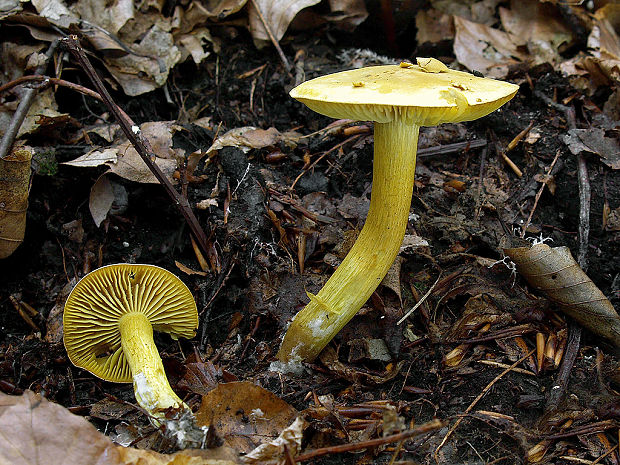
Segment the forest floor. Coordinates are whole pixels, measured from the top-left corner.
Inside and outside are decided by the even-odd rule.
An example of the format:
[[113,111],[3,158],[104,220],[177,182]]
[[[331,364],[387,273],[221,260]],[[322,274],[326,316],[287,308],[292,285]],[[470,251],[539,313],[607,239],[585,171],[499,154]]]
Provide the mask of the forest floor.
[[[0,263],[0,391],[16,395],[30,389],[84,417],[119,443],[168,452],[171,445],[161,442],[136,404],[131,385],[108,383],[70,364],[62,342],[62,308],[69,291],[84,274],[98,266],[116,263],[149,263],[178,274],[195,296],[201,322],[195,339],[178,341],[155,335],[172,386],[191,407],[198,409],[204,396],[223,383],[246,380],[268,390],[308,419],[302,449],[310,450],[381,437],[395,412],[409,429],[438,417],[446,426],[410,441],[312,459],[316,463],[387,463],[395,456],[398,463],[522,463],[544,449],[546,463],[589,463],[618,444],[618,350],[592,331],[584,330],[578,347],[572,338],[576,325],[554,304],[501,262],[508,239],[499,220],[517,235],[532,211],[526,237],[549,238],[548,246],[568,246],[576,258],[579,254],[579,159],[564,141],[573,122],[580,129],[602,128],[617,133],[618,121],[605,128],[598,118],[610,92],[600,91],[587,96],[575,89],[567,77],[551,65],[515,66],[504,78],[521,86],[517,95],[501,109],[477,121],[422,129],[409,225],[398,262],[361,311],[301,375],[274,372],[269,368],[291,317],[309,301],[306,292],[316,293],[348,251],[365,220],[371,193],[373,144],[371,122],[339,122],[317,114],[287,96],[302,71],[307,79],[351,67],[351,63],[380,64],[385,49],[362,54],[351,48],[373,32],[362,26],[354,33],[337,36],[297,33],[281,43],[288,57],[297,57],[289,74],[272,48],[256,50],[249,35],[237,34],[197,67],[187,62],[174,68],[166,87],[132,99],[114,91],[113,97],[136,122],[177,121],[170,137],[183,156],[211,147],[215,137],[238,127],[276,128],[278,136],[247,151],[237,142],[203,157],[193,172],[177,171],[189,201],[194,210],[215,252],[207,272],[200,269],[185,222],[162,187],[108,175],[115,197],[112,209],[97,228],[88,207],[91,189],[108,167],[85,168],[65,165],[95,145],[106,145],[104,138],[83,128],[107,124],[104,105],[60,87],[55,94],[60,111],[72,115],[68,122],[30,136],[27,143],[37,149],[24,244]],[[620,227],[609,223],[609,215],[620,207],[620,175],[594,154],[585,156],[591,193],[586,273],[617,308],[620,303]],[[560,401],[552,398],[564,356],[577,349]],[[502,150],[527,127],[528,132],[507,155],[522,171],[520,178],[503,159]],[[13,301],[25,303],[36,310],[29,323],[17,313]],[[86,80],[75,67],[64,72],[63,80]],[[396,323],[430,290],[422,305],[401,324]],[[244,413],[262,406],[248,394]],[[618,464],[618,453],[612,452],[598,463]],[[231,440],[227,442],[245,453],[252,448]],[[409,60],[429,50],[403,51]],[[455,421],[460,423],[439,448]],[[519,364],[488,385],[519,359]]]

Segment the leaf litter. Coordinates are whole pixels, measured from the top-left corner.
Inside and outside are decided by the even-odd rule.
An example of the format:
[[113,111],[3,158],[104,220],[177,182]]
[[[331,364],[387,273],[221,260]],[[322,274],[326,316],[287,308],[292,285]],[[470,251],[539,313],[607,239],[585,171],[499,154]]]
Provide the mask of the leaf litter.
[[[191,199],[211,232],[222,271],[203,271],[178,219],[165,208],[167,200],[153,194],[151,174],[126,142],[117,136],[100,106],[80,135],[55,131],[75,108],[46,89],[19,134],[41,147],[84,142],[80,152],[52,154],[80,166],[60,165],[58,178],[36,174],[30,212],[32,232],[11,263],[22,262],[25,271],[2,275],[22,311],[8,307],[0,364],[0,390],[16,394],[30,386],[91,419],[102,430],[108,421],[117,441],[169,452],[120,386],[108,385],[69,368],[62,349],[59,316],[71,284],[89,269],[113,261],[151,261],[181,271],[197,297],[204,321],[194,345],[159,341],[172,384],[196,411],[211,410],[213,431],[258,461],[289,462],[309,449],[327,454],[386,435],[396,436],[416,423],[468,413],[444,444],[445,432],[389,447],[368,442],[361,460],[399,456],[423,462],[433,456],[445,464],[509,458],[513,463],[566,460],[615,462],[614,400],[618,390],[617,358],[595,335],[614,333],[613,304],[618,302],[617,233],[618,190],[617,170],[618,90],[617,5],[564,5],[560,2],[432,1],[426,10],[405,1],[392,12],[395,23],[416,22],[419,44],[432,48],[453,64],[520,83],[522,88],[516,101],[484,122],[422,132],[422,148],[440,148],[428,158],[420,156],[413,211],[397,267],[318,363],[301,366],[302,377],[285,376],[267,370],[287,321],[345,255],[364,221],[370,184],[369,134],[349,141],[347,124],[334,132],[329,122],[283,102],[294,81],[347,66],[377,63],[387,59],[371,50],[343,51],[338,61],[324,51],[334,45],[334,25],[347,30],[372,24],[388,37],[390,12],[369,12],[361,2],[224,1],[178,4],[172,13],[155,4],[134,8],[131,2],[117,2],[104,15],[97,1],[10,3],[0,17],[20,24],[26,47],[4,36],[3,57],[11,51],[18,58],[1,61],[5,75],[15,80],[37,66],[46,41],[58,34],[47,26],[80,28],[116,93],[136,96],[162,88],[157,112],[144,100],[140,129],[151,141],[169,179]],[[528,219],[530,235],[546,234],[574,249],[577,226],[574,158],[589,153],[594,200],[590,275],[610,299],[592,299],[592,281],[580,271],[551,268],[577,293],[573,303],[560,303],[531,272],[530,244],[525,244],[517,268],[529,285],[499,262],[503,248],[498,215],[516,227]],[[574,366],[565,409],[546,411],[545,394],[572,348],[570,323],[555,307],[561,307],[589,329]],[[120,463],[206,463],[204,457],[189,458],[109,445],[121,455]],[[533,128],[509,155],[524,172],[521,181],[505,168],[495,143],[477,141],[496,138],[501,150],[533,121]],[[269,41],[261,53],[253,52],[249,40],[235,48],[239,30],[249,26],[252,38]],[[303,28],[328,27],[328,41],[308,42]],[[15,110],[19,86],[13,99],[0,100],[0,118],[7,122]],[[293,64],[290,78],[269,45],[281,45]],[[45,266],[36,270],[22,250],[34,243]],[[579,128],[568,128],[563,107],[576,107]],[[185,126],[181,129],[166,109],[173,97]],[[420,300],[421,304],[401,328],[394,323]],[[47,321],[45,334],[39,334],[26,321]],[[546,173],[558,149],[563,151],[555,173]],[[467,408],[468,400],[483,392],[482,407]],[[193,89],[196,69],[209,78]],[[495,389],[484,391],[500,369]],[[222,459],[237,462],[237,451]]]

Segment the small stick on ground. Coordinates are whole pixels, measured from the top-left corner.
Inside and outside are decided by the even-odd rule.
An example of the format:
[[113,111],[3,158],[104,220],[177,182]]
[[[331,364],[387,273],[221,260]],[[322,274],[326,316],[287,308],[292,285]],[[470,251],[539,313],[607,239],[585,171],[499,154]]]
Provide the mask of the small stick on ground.
[[214,244],[209,244],[207,237],[194,214],[187,199],[178,193],[160,169],[155,163],[155,154],[149,142],[141,133],[138,126],[128,117],[112,99],[100,78],[79,44],[78,36],[72,35],[61,40],[62,44],[68,49],[81,66],[91,80],[104,102],[120,125],[125,135],[154,175],[163,186],[187,222],[199,246],[207,255],[211,254],[210,248]]
[[460,424],[465,417],[465,415],[470,412],[491,388],[496,383],[509,372],[513,370],[518,365],[532,355],[536,351],[534,349],[518,360],[509,367],[503,371],[490,382],[466,409],[463,413],[461,417],[457,419],[453,426],[452,426],[444,437],[434,453],[435,460],[439,463],[438,456],[439,451],[445,444],[449,438]]
[[306,461],[317,457],[332,454],[354,451],[396,442],[402,441],[434,431],[442,427],[444,423],[436,419],[417,427],[400,433],[376,439],[322,448],[314,450],[299,455],[294,459],[298,462]]
[[[19,130],[31,107],[38,92],[37,88],[26,89],[14,114],[7,128],[5,128],[4,135],[0,141],[0,158],[5,158],[9,152],[17,135]],[[55,52],[58,45],[58,40],[53,40],[45,55],[45,60],[35,69],[35,74],[39,75],[43,73],[47,67],[49,60]]]
[[[579,251],[577,261],[583,270],[587,270],[587,257],[590,225],[589,221],[590,211],[591,191],[587,168],[587,163],[583,152],[578,158],[578,177],[580,208],[579,217]],[[547,412],[553,411],[559,406],[568,386],[568,379],[579,349],[582,329],[579,325],[572,323],[569,327],[569,332],[566,350],[554,387],[550,392],[546,407]],[[576,129],[576,120],[574,108],[557,103],[540,91],[535,91],[534,94],[550,106],[564,113],[569,129]]]
[[271,29],[262,12],[258,4],[255,0],[250,0],[257,13],[264,27],[266,32],[277,51],[284,66],[287,72],[290,72],[291,66],[286,57]]
[[561,152],[558,150],[551,164],[546,172],[546,177],[541,186],[535,197],[534,204],[525,224],[522,228],[521,233],[521,238],[524,238],[528,227],[529,227],[531,220],[536,209],[537,205],[547,183],[549,175],[551,175],[554,167],[558,159]]

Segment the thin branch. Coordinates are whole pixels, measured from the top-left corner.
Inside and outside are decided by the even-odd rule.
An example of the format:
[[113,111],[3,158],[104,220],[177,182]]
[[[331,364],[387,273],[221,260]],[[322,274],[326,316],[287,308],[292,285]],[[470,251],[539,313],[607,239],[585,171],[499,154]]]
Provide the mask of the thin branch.
[[255,0],[251,0],[252,5],[255,9],[264,27],[266,32],[277,51],[284,66],[287,72],[290,72],[291,66],[282,49],[281,48],[277,39],[274,35],[269,24],[268,23],[261,10],[259,5]]
[[299,455],[294,459],[298,462],[306,461],[316,457],[338,453],[349,452],[401,441],[402,441],[434,431],[442,427],[444,423],[436,419],[417,427],[400,433],[376,439],[322,448],[311,451]]
[[200,247],[207,254],[211,253],[207,237],[194,214],[187,199],[178,193],[171,183],[154,161],[156,156],[149,142],[141,133],[138,126],[128,117],[112,99],[99,76],[86,56],[79,43],[77,36],[72,35],[61,40],[62,44],[68,49],[81,66],[91,80],[104,102],[119,124],[125,135],[154,175],[163,186],[168,194],[187,222],[193,235]]
[[[9,152],[17,135],[19,130],[23,123],[31,107],[38,92],[37,88],[30,88],[25,90],[18,106],[8,126],[5,130],[3,138],[0,141],[0,158],[5,158]],[[35,69],[35,74],[42,74],[47,67],[49,60],[55,52],[58,45],[58,40],[54,40],[46,52],[44,61]]]

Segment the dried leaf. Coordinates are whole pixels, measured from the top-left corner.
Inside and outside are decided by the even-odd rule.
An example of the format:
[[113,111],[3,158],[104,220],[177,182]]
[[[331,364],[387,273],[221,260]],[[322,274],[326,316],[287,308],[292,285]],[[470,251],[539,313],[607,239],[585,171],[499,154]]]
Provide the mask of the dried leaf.
[[78,464],[85,465],[234,465],[239,463],[235,452],[225,447],[205,450],[184,450],[171,455],[160,454],[155,452],[118,446],[100,432],[85,419],[71,413],[63,407],[47,400],[31,391],[27,391],[21,396],[10,396],[0,392],[0,435],[2,442],[0,449],[0,464],[31,465],[44,463],[50,465]]
[[303,9],[313,5],[318,4],[321,0],[255,0],[249,3],[249,19],[250,29],[252,36],[255,40],[269,41],[270,39],[263,22],[256,8],[259,8],[264,19],[276,40],[280,40],[284,35],[289,25],[296,15]]
[[32,150],[26,147],[14,148],[11,153],[4,158],[0,158],[0,201],[0,259],[10,256],[22,242],[25,234],[30,178]]
[[60,405],[52,403],[30,391],[26,391],[23,396],[10,396],[0,393],[0,435],[2,439],[2,447],[0,447],[0,463],[15,465],[33,465],[42,463],[42,458],[47,465],[66,464],[96,465],[121,464],[120,456],[114,444],[83,418],[72,414]]
[[331,12],[326,18],[329,22],[334,23],[341,29],[348,31],[352,31],[368,17],[368,13],[365,4],[364,0],[329,0]]
[[357,370],[355,367],[347,365],[338,360],[338,356],[336,352],[332,347],[328,346],[319,354],[320,362],[335,374],[351,382],[360,383],[365,382],[378,385],[383,384],[395,378],[399,373],[405,362],[401,361],[396,364],[391,363],[387,365],[385,373],[381,375],[371,374],[361,370]]
[[229,146],[239,148],[245,153],[252,149],[261,148],[274,145],[282,141],[293,145],[300,135],[292,131],[281,133],[276,129],[272,127],[266,130],[261,129],[249,126],[230,130],[215,140],[212,145],[203,155],[207,155],[213,152]]
[[453,40],[455,32],[452,16],[432,8],[427,9],[420,9],[416,15],[416,24],[417,30],[416,37],[417,43],[421,44],[430,43],[435,44],[445,40]]
[[[128,180],[141,183],[159,183],[137,152],[124,136],[112,147],[98,150],[93,150],[71,161],[63,163],[71,166],[84,167],[92,167],[106,164],[110,167],[110,171]],[[159,166],[162,171],[172,182],[176,182],[172,176],[178,165],[177,158],[181,158],[184,152],[180,149],[173,149],[172,135],[181,127],[170,121],[165,122],[151,122],[143,123],[140,127],[143,136],[149,140],[156,155],[155,163]]]
[[[74,6],[75,11],[79,12],[81,19],[98,26],[107,32],[113,34],[117,34],[121,29],[130,19],[134,17],[134,2],[131,0],[115,0],[111,1],[101,0],[79,0]],[[109,37],[109,35],[99,31],[103,35]],[[90,29],[86,24],[85,27],[87,31]]]
[[66,165],[85,168],[86,167],[94,167],[109,163],[116,163],[117,159],[118,149],[114,148],[106,148],[108,149],[94,150],[90,151],[83,155],[82,155],[75,159],[67,162],[61,163]]
[[563,136],[563,140],[573,154],[577,155],[583,152],[595,153],[601,157],[601,161],[610,168],[615,170],[620,168],[620,144],[616,133],[615,137],[607,137],[605,129],[599,128],[592,128],[588,129],[570,129],[567,135]]
[[620,39],[614,25],[618,28],[620,21],[620,4],[616,3],[609,3],[596,11],[594,15],[594,24],[591,32],[588,38],[588,47],[592,49],[594,56],[601,58],[608,58],[616,60],[620,60]]
[[149,29],[144,37],[136,44],[132,44],[131,49],[136,53],[114,58],[108,57],[103,61],[108,70],[122,87],[125,93],[130,96],[137,96],[154,90],[164,85],[167,80],[170,69],[181,60],[182,55],[175,43],[172,34],[156,24]]
[[620,318],[611,303],[578,265],[567,247],[560,247],[552,248],[545,244],[539,243],[530,248],[524,247],[504,249],[504,251],[516,265],[519,272],[532,287],[544,293],[548,299],[556,303],[560,309],[582,325],[593,332],[604,337],[616,345],[620,347]]
[[60,0],[31,0],[31,3],[37,11],[40,16],[47,19],[51,23],[56,26],[66,29],[72,24],[78,23],[79,19],[75,14],[71,12],[65,4]]
[[300,451],[305,423],[301,417],[297,417],[293,423],[281,432],[277,438],[265,444],[260,445],[246,455],[243,459],[244,463],[254,464],[276,460],[282,460],[285,456],[287,450],[294,456]]
[[517,63],[516,58],[521,59],[525,58],[518,49],[513,37],[508,33],[477,23],[472,22],[455,15],[454,20],[455,30],[454,51],[458,61],[471,70],[475,70],[494,78],[502,78],[507,74],[509,65]]
[[572,42],[572,33],[559,18],[561,18],[557,6],[549,3],[544,3],[537,0],[511,0],[509,9],[500,7],[499,11],[502,24],[505,30],[510,33],[513,41],[519,46],[525,46],[534,64],[547,63],[558,63],[563,60],[558,51],[559,47]]
[[175,264],[179,270],[180,270],[188,275],[193,275],[206,276],[209,274],[203,271],[197,271],[190,268],[180,262],[175,260]]
[[402,307],[401,285],[400,274],[402,262],[406,260],[403,257],[397,256],[390,268],[383,279],[381,285],[389,288],[395,293],[398,298]]
[[89,199],[89,208],[92,217],[97,227],[99,227],[107,215],[111,208],[114,201],[114,191],[106,173],[102,174],[91,188]]
[[196,414],[198,425],[213,425],[218,435],[222,437],[228,445],[242,452],[248,452],[267,440],[275,439],[282,430],[288,426],[297,415],[297,411],[287,403],[279,398],[275,394],[249,382],[233,382],[221,384],[204,396],[199,410]]

